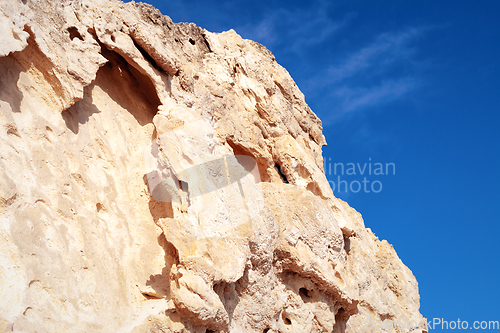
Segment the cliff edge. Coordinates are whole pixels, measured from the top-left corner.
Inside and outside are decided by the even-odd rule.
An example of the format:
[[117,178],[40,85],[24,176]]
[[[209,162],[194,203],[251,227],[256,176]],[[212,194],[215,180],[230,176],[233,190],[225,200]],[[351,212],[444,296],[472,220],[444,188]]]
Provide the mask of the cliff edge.
[[403,264],[390,244],[380,240],[364,225],[361,215],[333,194],[324,173],[321,147],[326,144],[321,123],[286,70],[276,62],[271,52],[256,42],[243,39],[232,30],[214,34],[190,23],[174,23],[152,6],[132,2],[125,4],[115,0],[18,0],[0,2],[0,315],[0,332],[307,332],[427,332],[419,308],[418,285],[411,271]]

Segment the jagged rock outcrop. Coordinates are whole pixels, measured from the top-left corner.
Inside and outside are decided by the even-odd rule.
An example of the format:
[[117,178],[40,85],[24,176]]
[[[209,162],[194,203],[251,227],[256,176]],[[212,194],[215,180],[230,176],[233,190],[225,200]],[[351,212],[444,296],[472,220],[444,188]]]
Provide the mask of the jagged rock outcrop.
[[[333,195],[323,171],[321,147],[325,144],[320,120],[311,111],[293,80],[266,48],[231,31],[215,34],[189,23],[174,23],[150,5],[104,0],[51,1],[47,0],[1,1],[0,7],[0,237],[0,331],[37,332],[423,332],[417,281],[386,241],[379,241],[364,224],[360,214]],[[382,325],[403,320],[407,323],[401,327]],[[368,323],[379,323],[378,328],[367,327]]]

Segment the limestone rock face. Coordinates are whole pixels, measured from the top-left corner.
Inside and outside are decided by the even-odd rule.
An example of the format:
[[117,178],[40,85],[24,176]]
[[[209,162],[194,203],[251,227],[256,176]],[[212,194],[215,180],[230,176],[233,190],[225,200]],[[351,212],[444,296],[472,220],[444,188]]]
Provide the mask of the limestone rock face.
[[215,34],[188,23],[175,24],[150,5],[104,0],[1,0],[0,11],[0,332],[425,332],[419,308],[417,281],[386,241],[380,241],[364,225],[361,215],[333,195],[322,168],[322,147],[325,143],[321,123],[305,102],[304,97],[288,73],[264,46],[242,38],[233,31]]

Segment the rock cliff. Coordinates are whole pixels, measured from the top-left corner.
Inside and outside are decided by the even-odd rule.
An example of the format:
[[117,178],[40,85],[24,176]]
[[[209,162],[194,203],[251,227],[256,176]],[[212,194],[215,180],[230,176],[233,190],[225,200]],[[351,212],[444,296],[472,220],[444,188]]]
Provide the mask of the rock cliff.
[[288,73],[261,44],[240,38],[233,30],[214,34],[190,23],[174,23],[152,6],[133,2],[125,4],[114,0],[1,0],[0,13],[0,332],[426,332],[420,312],[417,281],[390,245],[365,228],[361,215],[333,195],[323,171],[321,146],[325,145],[321,124]]

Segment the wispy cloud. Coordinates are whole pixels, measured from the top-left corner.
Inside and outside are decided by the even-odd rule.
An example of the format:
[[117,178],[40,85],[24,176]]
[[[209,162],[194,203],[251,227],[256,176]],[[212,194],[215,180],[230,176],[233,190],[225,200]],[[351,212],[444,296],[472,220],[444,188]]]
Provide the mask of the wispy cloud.
[[424,28],[413,28],[401,32],[391,33],[384,33],[376,37],[374,42],[351,55],[339,65],[330,67],[327,71],[327,75],[329,76],[331,81],[336,82],[343,80],[371,67],[375,67],[379,69],[385,69],[393,65],[396,61],[400,61],[406,59],[410,59],[415,51],[409,45],[412,41],[423,33]]
[[337,105],[326,119],[327,123],[339,119],[345,114],[394,101],[400,99],[418,87],[420,82],[417,63],[415,59],[416,49],[413,43],[430,28],[422,27],[414,27],[396,32],[378,34],[371,43],[363,46],[312,77],[305,86],[306,90],[331,98],[331,104]]
[[341,102],[340,107],[340,112],[338,112],[337,116],[365,107],[385,103],[396,100],[408,92],[414,89],[418,86],[418,82],[415,78],[409,77],[398,79],[381,82],[381,83],[368,88],[358,87],[350,87],[346,86],[338,89],[334,92],[334,96]]
[[257,25],[252,25],[248,24],[244,26],[237,28],[236,27],[236,31],[245,38],[257,41],[267,47],[274,44],[277,38],[275,27],[275,18],[279,14],[275,13],[260,21]]
[[[417,42],[419,38],[425,35],[431,28],[423,26],[404,28],[396,31],[379,33],[373,32],[373,39],[344,54],[347,43],[342,44],[341,30],[349,36],[349,27],[356,18],[356,13],[345,13],[339,18],[331,2],[324,0],[311,0],[311,5],[306,8],[288,7],[266,11],[259,21],[247,24],[236,29],[243,37],[255,40],[284,56],[299,57],[300,61],[305,61],[300,74],[307,75],[297,82],[308,97],[316,101],[319,105],[328,106],[328,114],[324,111],[318,110],[325,124],[339,119],[347,114],[364,110],[402,99],[417,88],[422,80],[420,79]],[[315,63],[316,56],[311,56],[312,50],[318,54],[318,63]]]
[[233,28],[244,38],[251,39],[261,43],[275,53],[277,60],[290,71],[312,105],[313,109],[321,117],[324,125],[339,120],[344,116],[404,99],[426,81],[422,79],[421,62],[417,41],[430,30],[440,28],[425,26],[409,27],[387,32],[367,30],[371,23],[357,21],[358,13],[347,10],[336,2],[327,0],[311,0],[307,2],[291,2],[276,8],[277,3],[272,1],[256,2],[243,13],[237,2],[223,1],[221,6],[215,6],[215,1],[194,1],[197,5],[180,0],[174,0],[163,3],[166,13],[175,13],[179,20],[189,17],[198,22],[205,22],[216,31]]
[[276,46],[289,51],[299,52],[304,47],[320,44],[337,31],[346,25],[353,16],[352,14],[346,15],[342,20],[336,21],[328,16],[328,10],[329,2],[325,1],[320,1],[315,5],[306,10],[295,8],[279,8],[274,10],[268,11],[262,19],[257,24],[247,24],[236,29],[243,37],[257,41],[269,48]]

